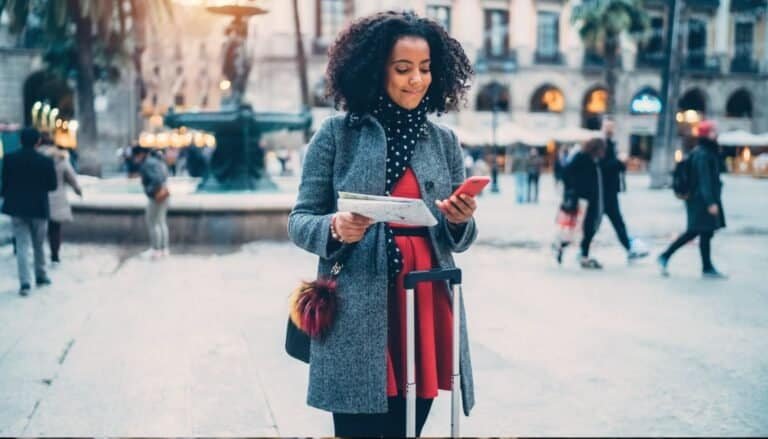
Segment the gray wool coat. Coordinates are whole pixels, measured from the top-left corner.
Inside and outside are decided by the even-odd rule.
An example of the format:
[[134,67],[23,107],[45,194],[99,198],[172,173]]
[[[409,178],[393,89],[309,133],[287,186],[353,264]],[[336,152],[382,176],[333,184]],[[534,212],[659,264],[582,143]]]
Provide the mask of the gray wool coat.
[[[308,400],[310,406],[337,413],[383,413],[387,411],[386,377],[387,321],[387,269],[384,226],[379,223],[370,227],[361,241],[355,243],[337,280],[340,305],[330,334],[322,341],[311,341]],[[331,215],[337,210],[336,202],[338,190],[377,195],[385,193],[385,133],[380,123],[368,114],[358,117],[333,116],[327,119],[313,137],[307,151],[297,201],[289,217],[288,234],[296,245],[319,256],[318,273],[327,275],[340,249],[328,254]],[[476,238],[477,231],[473,218],[455,237],[449,229],[445,217],[436,207],[435,200],[449,198],[453,188],[464,180],[463,156],[455,133],[429,121],[413,153],[411,167],[418,180],[424,202],[438,220],[438,224],[429,230],[434,254],[440,267],[454,267],[452,252],[464,252]],[[468,415],[474,404],[473,381],[463,300],[461,306],[460,350],[461,384],[464,413]]]

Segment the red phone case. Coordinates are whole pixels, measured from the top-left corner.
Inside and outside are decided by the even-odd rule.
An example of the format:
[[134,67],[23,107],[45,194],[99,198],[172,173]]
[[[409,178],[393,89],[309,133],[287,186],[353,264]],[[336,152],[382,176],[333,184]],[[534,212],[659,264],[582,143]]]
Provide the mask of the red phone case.
[[464,181],[453,193],[452,195],[466,194],[474,197],[481,193],[485,186],[490,182],[490,178],[485,176],[473,176]]

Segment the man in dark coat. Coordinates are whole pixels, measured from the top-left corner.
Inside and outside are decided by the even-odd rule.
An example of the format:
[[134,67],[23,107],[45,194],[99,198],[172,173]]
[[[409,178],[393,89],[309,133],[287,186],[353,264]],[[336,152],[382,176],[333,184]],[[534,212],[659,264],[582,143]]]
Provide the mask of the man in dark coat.
[[631,243],[619,205],[618,193],[622,190],[623,175],[626,170],[625,164],[618,159],[616,152],[616,145],[613,138],[614,132],[614,122],[609,119],[605,119],[602,124],[603,132],[605,136],[606,150],[605,156],[601,159],[599,163],[602,175],[603,185],[603,198],[604,212],[611,222],[618,238],[620,242],[627,252],[627,256],[629,261],[644,257],[648,255],[648,251],[639,251],[632,248]]
[[565,169],[565,196],[584,199],[588,202],[583,224],[583,237],[580,245],[581,249],[580,263],[583,268],[590,269],[601,269],[602,265],[596,260],[589,257],[589,251],[592,240],[599,227],[604,210],[603,203],[603,180],[599,160],[605,155],[605,143],[603,139],[595,138],[586,142],[580,151],[575,154]]
[[40,134],[33,128],[24,128],[21,133],[21,149],[4,157],[2,173],[2,196],[4,200],[2,212],[12,217],[12,225],[16,246],[16,253],[20,285],[20,295],[26,296],[31,288],[29,253],[31,247],[33,251],[35,279],[38,286],[51,284],[46,272],[43,244],[46,237],[48,220],[50,215],[48,193],[57,188],[57,178],[53,160],[35,150],[40,144]]
[[674,252],[698,236],[702,262],[702,270],[704,278],[725,278],[726,276],[714,268],[711,259],[711,240],[716,230],[725,227],[725,218],[721,199],[722,183],[720,179],[720,171],[719,146],[716,141],[716,127],[712,121],[705,120],[698,124],[698,145],[689,155],[690,194],[686,200],[687,224],[687,230],[662,253],[658,259],[662,275],[668,276],[668,262]]

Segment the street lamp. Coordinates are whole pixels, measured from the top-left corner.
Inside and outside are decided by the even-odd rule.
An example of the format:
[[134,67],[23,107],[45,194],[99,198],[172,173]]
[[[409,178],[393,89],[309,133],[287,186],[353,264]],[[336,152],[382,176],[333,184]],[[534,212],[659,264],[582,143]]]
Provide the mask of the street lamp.
[[494,91],[494,100],[492,106],[492,161],[493,159],[491,170],[491,193],[499,193],[498,179],[497,136],[497,129],[498,97],[499,91]]
[[508,98],[504,97],[505,90],[500,84],[496,84],[491,93],[492,102],[491,106],[492,114],[492,136],[493,162],[491,168],[491,193],[499,193],[500,191],[498,183],[498,154],[497,137],[498,117],[498,113],[503,96],[505,101],[508,102]]

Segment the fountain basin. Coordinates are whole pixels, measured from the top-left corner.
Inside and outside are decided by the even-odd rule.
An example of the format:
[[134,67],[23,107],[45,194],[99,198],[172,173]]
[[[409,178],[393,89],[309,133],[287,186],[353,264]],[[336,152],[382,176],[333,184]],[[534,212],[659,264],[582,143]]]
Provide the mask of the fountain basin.
[[[287,240],[287,220],[296,198],[296,181],[292,179],[278,181],[278,190],[271,192],[256,192],[198,193],[194,191],[199,182],[198,178],[169,178],[170,199],[168,221],[171,244],[235,245],[257,240]],[[112,178],[107,179],[88,179],[82,182],[84,195],[82,199],[70,192],[69,197],[76,220],[63,226],[66,239],[72,241],[129,244],[149,243],[144,214],[148,198],[142,193],[139,179]]]

